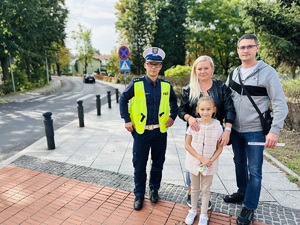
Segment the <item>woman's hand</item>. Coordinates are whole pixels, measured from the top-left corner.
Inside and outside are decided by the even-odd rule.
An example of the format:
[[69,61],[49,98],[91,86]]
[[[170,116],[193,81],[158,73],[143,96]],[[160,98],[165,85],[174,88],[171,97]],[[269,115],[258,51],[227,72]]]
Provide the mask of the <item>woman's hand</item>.
[[201,130],[200,129],[200,125],[199,127],[198,121],[197,119],[191,116],[187,119],[189,120],[187,121],[192,130],[197,131]]
[[224,147],[225,146],[229,143],[230,137],[230,131],[226,130],[224,130],[219,140],[219,142],[220,146]]

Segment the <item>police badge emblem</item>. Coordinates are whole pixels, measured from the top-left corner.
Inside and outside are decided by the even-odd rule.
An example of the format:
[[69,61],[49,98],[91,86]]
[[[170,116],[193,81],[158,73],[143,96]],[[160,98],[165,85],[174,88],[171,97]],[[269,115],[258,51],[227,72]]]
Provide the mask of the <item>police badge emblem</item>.
[[157,47],[153,47],[152,49],[152,53],[155,55],[159,54],[158,53],[158,48]]

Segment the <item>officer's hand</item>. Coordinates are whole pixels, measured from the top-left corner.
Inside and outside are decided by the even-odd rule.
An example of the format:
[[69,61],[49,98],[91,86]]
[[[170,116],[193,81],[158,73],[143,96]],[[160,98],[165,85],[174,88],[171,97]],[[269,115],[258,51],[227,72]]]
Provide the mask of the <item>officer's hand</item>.
[[133,124],[132,122],[127,122],[129,123],[125,123],[125,129],[130,132],[133,132],[134,129]]
[[171,127],[174,123],[174,121],[170,116],[167,122],[166,121],[166,126],[167,128]]

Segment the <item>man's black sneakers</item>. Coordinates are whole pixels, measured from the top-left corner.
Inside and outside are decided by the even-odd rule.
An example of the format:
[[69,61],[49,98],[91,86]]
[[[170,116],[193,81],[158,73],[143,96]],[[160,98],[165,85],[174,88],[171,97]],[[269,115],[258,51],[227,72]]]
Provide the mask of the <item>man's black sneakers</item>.
[[254,210],[246,209],[248,208],[243,207],[242,210],[237,219],[237,224],[240,225],[249,225],[253,219],[254,215]]
[[226,195],[223,199],[226,203],[242,203],[244,199],[244,195],[243,195],[239,193],[234,193],[230,195]]

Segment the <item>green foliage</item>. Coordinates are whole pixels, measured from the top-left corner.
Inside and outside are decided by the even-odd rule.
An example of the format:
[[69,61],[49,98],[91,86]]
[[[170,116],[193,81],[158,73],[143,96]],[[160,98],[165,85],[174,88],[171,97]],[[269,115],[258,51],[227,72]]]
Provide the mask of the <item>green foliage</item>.
[[72,38],[76,41],[76,49],[78,53],[78,60],[83,63],[84,67],[84,73],[87,73],[87,69],[88,65],[92,60],[92,58],[94,54],[94,48],[92,47],[91,38],[91,29],[88,29],[84,28],[79,22],[78,26],[78,30],[73,32]]
[[[18,1],[2,0],[0,6],[0,58],[3,75],[4,84],[6,85],[6,80],[9,80],[9,64],[7,63],[9,58],[18,58],[21,62],[17,65],[22,67],[18,70],[25,72],[27,77],[28,82],[39,82],[40,78],[39,76],[43,76],[45,74],[34,74],[34,69],[39,69],[41,65],[45,63],[45,55],[51,55],[52,43],[63,43],[66,36],[65,30],[65,26],[68,10],[65,8],[63,0],[47,0],[43,1],[35,0],[28,0]],[[8,87],[5,91],[9,89]]]
[[185,28],[187,13],[187,4],[185,0],[165,0],[160,2],[157,14],[158,18],[156,24],[157,28],[154,35],[154,40],[151,46],[156,46],[162,48],[166,53],[166,57],[164,61],[162,70],[160,72],[163,74],[166,69],[170,68],[175,65],[185,65],[186,43],[186,26]]
[[143,68],[144,60],[142,54],[147,45],[151,44],[152,35],[155,22],[155,16],[152,11],[156,9],[156,4],[149,0],[121,0],[116,4],[117,14],[116,12],[117,17],[116,28],[119,32],[122,38],[121,43],[128,46],[131,52],[130,56],[131,64],[131,71],[136,74],[142,74],[144,71],[144,66]]
[[[120,34],[120,42],[130,47],[132,72],[139,75],[144,71],[142,53],[147,46],[151,45],[163,48],[167,54],[161,72],[175,65],[192,65],[195,59],[201,55],[208,55],[212,57],[215,63],[215,73],[226,78],[231,70],[240,64],[236,49],[236,44],[239,37],[246,33],[255,33],[259,37],[260,43],[259,57],[276,68],[280,67],[282,71],[289,69],[292,77],[296,79],[296,72],[299,67],[300,41],[300,19],[299,2],[295,1],[266,1],[218,0],[163,0],[159,1],[141,0],[121,0],[116,5],[118,21],[116,27]],[[186,55],[184,63],[182,55]]]
[[110,58],[107,64],[106,68],[108,73],[112,73],[116,75],[121,72],[120,71],[119,65],[120,61],[119,57],[117,53],[117,49],[115,48],[111,51],[110,56]]
[[177,95],[179,97],[183,86],[187,85],[189,83],[191,68],[188,66],[177,65],[176,67],[173,67],[165,71],[165,79],[169,80],[171,84],[172,84]]
[[243,21],[240,17],[239,13],[241,6],[240,0],[204,0],[200,2],[196,0],[189,12],[189,25],[188,46],[188,50],[191,55],[188,62],[191,65],[195,59],[201,55],[209,55],[214,59],[215,65],[215,72],[218,74],[223,74],[228,75],[231,69],[239,64],[239,60],[236,51],[236,43],[239,37],[244,34]]
[[290,182],[294,182],[294,183],[298,181],[298,178],[294,176],[290,175],[288,178]]
[[250,30],[259,36],[261,49],[260,53],[261,57],[276,68],[280,66],[288,66],[294,79],[296,76],[296,71],[300,64],[300,5],[293,1],[293,3],[285,1],[276,3],[269,1],[248,1],[244,8],[243,17],[247,24],[253,29]]
[[185,61],[185,29],[185,22],[187,9],[186,0],[163,0],[159,1],[143,0],[121,0],[116,4],[117,14],[116,12],[117,18],[116,27],[120,34],[121,39],[120,42],[129,47],[131,52],[130,58],[131,62],[131,71],[135,74],[140,74],[144,73],[144,60],[142,54],[146,47],[153,46],[160,47],[166,52],[166,56],[163,67],[160,73],[163,74],[165,69],[169,68],[174,65],[180,64],[183,65]]
[[191,71],[191,68],[188,66],[176,65],[178,66],[169,69],[165,71],[165,76],[166,78],[175,77],[184,77],[188,76],[188,78]]
[[51,60],[55,63],[52,63],[53,68],[56,68],[56,71],[58,75],[61,75],[62,72],[67,73],[69,72],[70,57],[70,53],[69,49],[64,46],[54,42],[52,46],[54,50],[55,48],[55,52],[53,52],[53,60]]

